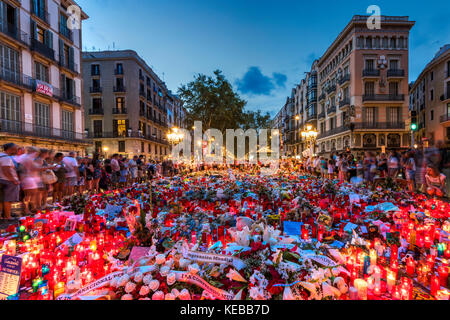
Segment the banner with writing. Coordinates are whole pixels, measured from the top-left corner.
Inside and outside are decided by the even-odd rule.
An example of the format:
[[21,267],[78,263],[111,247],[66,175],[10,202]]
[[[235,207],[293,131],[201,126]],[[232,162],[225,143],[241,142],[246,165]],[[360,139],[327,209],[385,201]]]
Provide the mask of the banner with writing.
[[186,251],[185,258],[195,262],[222,264],[230,265],[234,266],[237,270],[241,270],[245,267],[245,263],[238,258],[231,256],[216,254],[212,254],[200,252]]
[[333,267],[337,266],[337,263],[331,259],[325,256],[313,255],[308,255],[304,257],[312,260],[326,267]]
[[118,278],[124,275],[125,274],[124,270],[119,272],[113,273],[106,276],[93,282],[77,291],[76,293],[68,295],[67,294],[61,295],[55,300],[71,300],[78,297],[79,296],[85,295],[95,290],[103,287],[109,284],[110,281],[116,278]]
[[188,283],[199,287],[203,289],[216,298],[220,300],[234,300],[234,295],[226,292],[211,285],[199,276],[189,273],[181,272],[177,272],[176,277],[177,281],[182,282]]

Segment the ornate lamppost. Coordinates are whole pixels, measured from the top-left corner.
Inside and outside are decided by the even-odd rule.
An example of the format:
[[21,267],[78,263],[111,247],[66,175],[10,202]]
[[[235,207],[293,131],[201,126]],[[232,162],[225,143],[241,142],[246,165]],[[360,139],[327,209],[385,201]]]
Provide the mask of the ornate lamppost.
[[309,125],[308,125],[306,129],[308,130],[302,132],[301,135],[302,136],[304,140],[306,140],[309,145],[310,143],[310,158],[311,156],[311,159],[314,154],[314,148],[318,134],[318,132],[313,129],[313,126]]

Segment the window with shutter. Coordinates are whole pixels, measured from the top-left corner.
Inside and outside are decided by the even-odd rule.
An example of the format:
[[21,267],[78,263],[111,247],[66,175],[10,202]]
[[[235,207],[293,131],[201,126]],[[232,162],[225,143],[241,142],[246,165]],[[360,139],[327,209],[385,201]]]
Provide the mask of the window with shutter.
[[35,106],[34,110],[35,112],[34,117],[35,123],[35,130],[38,134],[43,135],[50,135],[50,106],[42,103],[36,102],[35,101]]
[[64,110],[62,110],[62,129],[65,131],[69,132],[73,132],[74,130],[73,121],[74,113],[70,111]]

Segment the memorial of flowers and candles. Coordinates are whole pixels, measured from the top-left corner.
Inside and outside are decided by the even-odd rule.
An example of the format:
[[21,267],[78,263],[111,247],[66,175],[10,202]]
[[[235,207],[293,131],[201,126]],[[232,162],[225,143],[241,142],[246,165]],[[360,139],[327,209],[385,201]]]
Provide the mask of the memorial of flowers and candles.
[[100,194],[73,197],[57,210],[38,213],[35,217],[22,218],[20,224],[11,226],[0,236],[1,275],[0,298],[12,300],[449,300],[450,294],[448,277],[450,256],[450,207],[448,203],[396,190],[380,188],[373,190],[361,186],[296,174],[283,174],[267,176],[225,172],[168,178],[160,178],[150,183]]

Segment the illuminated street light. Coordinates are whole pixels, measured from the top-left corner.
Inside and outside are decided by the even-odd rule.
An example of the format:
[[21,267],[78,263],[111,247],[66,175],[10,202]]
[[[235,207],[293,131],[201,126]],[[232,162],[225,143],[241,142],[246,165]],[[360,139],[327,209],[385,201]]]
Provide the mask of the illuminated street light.
[[308,130],[302,132],[301,135],[305,141],[306,140],[310,145],[311,151],[310,157],[312,157],[314,154],[314,147],[318,134],[318,132],[313,129],[313,126],[309,125],[308,125],[306,129]]
[[167,135],[170,143],[173,144],[177,144],[181,142],[184,138],[184,137],[183,133],[179,132],[179,129],[175,127],[171,130],[173,131]]

